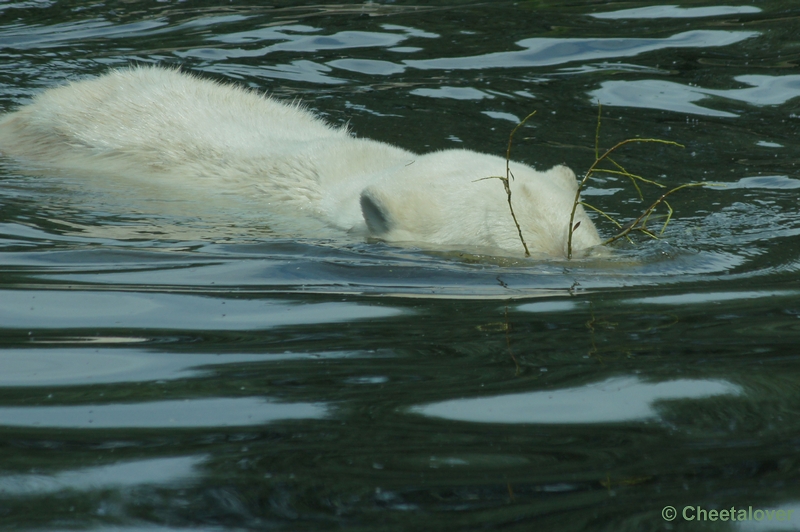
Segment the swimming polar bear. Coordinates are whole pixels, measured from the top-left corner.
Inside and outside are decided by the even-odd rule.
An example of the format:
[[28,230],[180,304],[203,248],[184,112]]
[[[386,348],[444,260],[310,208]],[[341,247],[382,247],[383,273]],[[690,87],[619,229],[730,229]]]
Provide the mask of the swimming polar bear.
[[[299,216],[311,216],[341,230],[393,243],[417,245],[429,249],[456,249],[521,256],[523,250],[502,183],[490,176],[506,176],[506,159],[457,148],[419,155],[385,143],[354,137],[345,127],[332,127],[297,104],[287,105],[249,89],[207,80],[177,70],[158,67],[135,67],[111,72],[92,80],[75,82],[43,92],[32,103],[0,118],[0,153],[22,159],[44,169],[127,178],[155,178],[193,189],[202,185],[263,197],[263,209]],[[572,170],[560,165],[542,173],[520,163],[510,162],[512,201],[523,235],[532,254],[566,257],[569,218],[578,184]],[[593,224],[580,205],[576,211],[572,250],[579,252],[602,243]]]

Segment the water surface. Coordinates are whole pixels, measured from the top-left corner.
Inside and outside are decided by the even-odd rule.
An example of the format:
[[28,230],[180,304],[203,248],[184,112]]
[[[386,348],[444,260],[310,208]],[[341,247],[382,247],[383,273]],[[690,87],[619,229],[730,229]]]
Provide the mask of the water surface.
[[[797,455],[800,400],[800,282],[798,134],[800,127],[797,21],[800,11],[791,1],[770,0],[744,5],[560,2],[306,4],[280,1],[267,6],[199,1],[142,3],[8,2],[0,5],[0,111],[13,110],[47,87],[133,64],[173,65],[221,81],[240,83],[307,106],[334,124],[349,123],[354,133],[418,152],[460,147],[503,155],[513,126],[535,109],[538,114],[519,132],[511,156],[541,169],[565,162],[580,174],[593,162],[598,103],[602,104],[601,149],[631,137],[668,139],[686,146],[638,145],[615,159],[630,170],[671,187],[699,180],[714,185],[685,190],[670,198],[674,213],[661,238],[619,242],[607,257],[568,261],[488,257],[468,250],[428,251],[369,242],[320,230],[317,238],[295,238],[264,216],[257,198],[217,197],[213,204],[187,193],[178,201],[156,188],[140,193],[112,180],[67,175],[38,177],[16,161],[0,158],[0,526],[18,530],[761,530],[800,530],[800,513],[788,521],[686,521],[683,508],[785,510],[800,508]],[[627,222],[647,207],[623,176],[605,175],[591,181],[584,200]],[[596,215],[600,232],[611,237],[615,227]],[[678,518],[665,522],[662,509],[675,506]]]

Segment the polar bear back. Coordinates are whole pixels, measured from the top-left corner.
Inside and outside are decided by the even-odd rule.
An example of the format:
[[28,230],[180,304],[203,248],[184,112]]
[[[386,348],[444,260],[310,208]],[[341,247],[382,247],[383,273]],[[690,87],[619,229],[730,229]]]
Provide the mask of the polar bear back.
[[71,83],[42,93],[29,105],[3,120],[0,143],[4,152],[39,162],[73,160],[80,157],[135,157],[136,161],[157,168],[183,165],[195,158],[261,158],[266,153],[296,152],[298,143],[348,137],[346,130],[331,127],[297,105],[282,104],[252,90],[203,79],[172,69],[142,67],[115,71],[96,79]]

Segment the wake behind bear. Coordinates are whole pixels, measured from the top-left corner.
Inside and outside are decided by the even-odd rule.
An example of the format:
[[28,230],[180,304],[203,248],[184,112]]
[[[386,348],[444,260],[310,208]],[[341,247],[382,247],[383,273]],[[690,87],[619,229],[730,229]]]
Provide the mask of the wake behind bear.
[[[180,188],[210,187],[263,198],[263,208],[295,217],[312,217],[343,231],[398,244],[517,256],[524,254],[501,181],[485,177],[506,175],[506,159],[466,150],[448,150],[419,155],[382,142],[355,138],[344,128],[332,127],[297,105],[288,105],[248,89],[203,79],[170,68],[136,67],[112,72],[92,80],[76,82],[43,92],[30,104],[0,118],[0,153],[49,171],[111,176],[131,181],[147,178],[174,183]],[[560,165],[542,173],[520,163],[510,162],[512,202],[523,235],[532,255],[566,257],[569,219],[578,184],[572,170]],[[601,243],[598,233],[581,206],[576,209],[573,251],[579,253]]]

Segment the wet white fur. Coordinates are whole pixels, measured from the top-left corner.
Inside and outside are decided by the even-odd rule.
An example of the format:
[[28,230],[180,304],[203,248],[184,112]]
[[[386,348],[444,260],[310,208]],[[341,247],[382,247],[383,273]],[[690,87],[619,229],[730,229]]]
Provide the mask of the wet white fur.
[[[173,181],[184,187],[210,187],[263,197],[263,208],[284,214],[315,217],[339,229],[385,240],[431,248],[493,250],[512,255],[522,255],[522,247],[508,208],[505,191],[500,180],[480,178],[505,175],[505,159],[466,150],[448,150],[419,155],[385,143],[355,138],[344,128],[332,127],[297,105],[288,105],[244,88],[203,79],[176,70],[156,67],[138,67],[111,72],[93,80],[75,82],[42,93],[30,104],[0,118],[0,152],[51,169],[135,179],[144,177]],[[512,195],[515,211],[531,253],[565,256],[569,217],[577,185],[574,173],[564,165],[542,172],[512,161]],[[581,224],[574,234],[574,250],[579,251],[601,243],[594,226],[579,206],[575,221]]]

